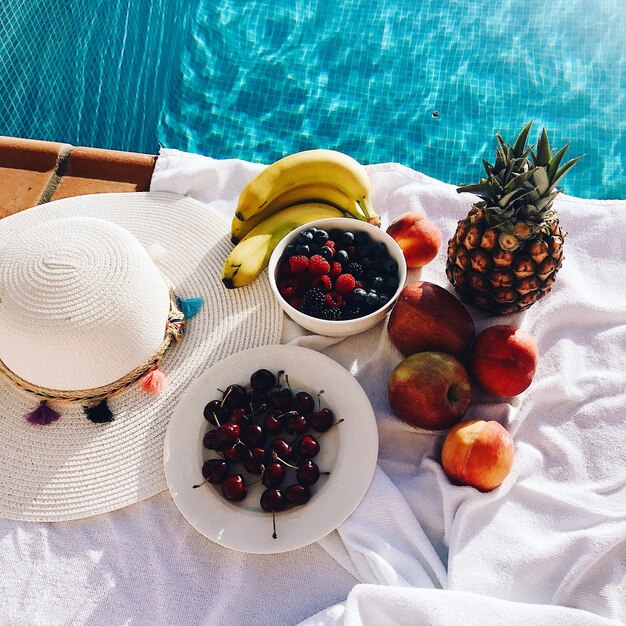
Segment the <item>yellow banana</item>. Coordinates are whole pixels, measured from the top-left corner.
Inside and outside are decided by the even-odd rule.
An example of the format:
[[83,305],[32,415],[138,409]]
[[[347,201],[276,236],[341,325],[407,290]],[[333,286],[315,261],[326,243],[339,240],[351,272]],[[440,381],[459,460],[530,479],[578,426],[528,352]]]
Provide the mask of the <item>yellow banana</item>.
[[302,225],[318,219],[343,216],[342,212],[328,205],[312,203],[293,206],[285,209],[267,218],[246,235],[242,240],[231,252],[224,264],[222,274],[222,281],[228,289],[237,288],[248,284],[258,277],[267,266],[272,252],[280,240],[294,229]]
[[333,185],[360,204],[366,220],[379,225],[379,217],[372,207],[370,197],[370,181],[365,168],[351,157],[338,151],[319,149],[295,153],[285,157],[268,166],[247,184],[240,195],[235,215],[241,222],[250,219],[281,195],[296,187],[313,184]]
[[287,207],[300,204],[319,203],[327,204],[344,211],[361,220],[366,220],[365,215],[361,212],[357,203],[353,198],[347,195],[335,186],[326,184],[312,184],[293,187],[270,202],[261,210],[243,222],[234,215],[231,226],[231,239],[233,243],[237,243],[248,233],[266,218]]

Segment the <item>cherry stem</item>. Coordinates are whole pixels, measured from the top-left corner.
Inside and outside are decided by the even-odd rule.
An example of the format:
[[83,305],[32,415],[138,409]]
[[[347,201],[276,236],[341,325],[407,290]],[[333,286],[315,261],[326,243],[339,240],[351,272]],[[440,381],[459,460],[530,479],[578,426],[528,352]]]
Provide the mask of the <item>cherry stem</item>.
[[[221,401],[221,405],[219,405],[223,408],[225,402],[232,391],[232,388],[229,388],[227,392],[225,394]],[[222,390],[218,389],[221,393],[225,393]]]
[[273,539],[277,539],[276,524],[275,508],[274,510],[273,508],[272,513],[273,529],[273,533],[272,537]]
[[324,394],[324,390],[320,390],[317,394],[317,397],[318,411],[321,410],[321,402],[320,397]]
[[192,488],[194,489],[198,488],[202,486],[208,482],[209,482],[208,479],[206,481],[205,479],[202,483],[194,485],[193,486]]
[[332,424],[330,428],[327,430],[323,432],[319,433],[317,433],[317,439],[320,439],[324,434],[328,433],[331,429],[345,421],[343,417]]
[[296,470],[300,469],[298,467],[291,464],[282,459],[274,450],[273,452],[274,458],[286,466]]
[[287,386],[291,391],[291,389],[288,376],[289,375],[285,374],[285,378],[287,385]]
[[276,385],[279,389],[281,387],[281,383],[280,382],[281,376],[285,375],[285,371],[283,370],[279,370],[277,373],[277,381]]

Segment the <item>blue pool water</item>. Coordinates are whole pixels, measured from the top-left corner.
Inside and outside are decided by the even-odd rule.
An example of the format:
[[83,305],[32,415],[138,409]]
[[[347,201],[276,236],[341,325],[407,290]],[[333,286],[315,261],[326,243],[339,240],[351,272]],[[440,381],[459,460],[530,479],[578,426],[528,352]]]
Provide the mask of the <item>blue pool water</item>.
[[82,2],[5,0],[0,7],[0,133],[151,152],[160,144],[221,158],[238,157],[268,163],[290,152],[315,147],[334,148],[348,153],[365,163],[397,161],[451,183],[472,182],[482,174],[481,158],[492,159],[496,130],[511,140],[526,121],[534,118],[537,132],[544,125],[556,146],[571,141],[571,157],[584,152],[587,156],[565,179],[562,190],[581,197],[626,198],[626,2],[619,0],[581,0],[507,0],[486,5],[483,0],[295,0],[288,2],[224,0],[86,0]]

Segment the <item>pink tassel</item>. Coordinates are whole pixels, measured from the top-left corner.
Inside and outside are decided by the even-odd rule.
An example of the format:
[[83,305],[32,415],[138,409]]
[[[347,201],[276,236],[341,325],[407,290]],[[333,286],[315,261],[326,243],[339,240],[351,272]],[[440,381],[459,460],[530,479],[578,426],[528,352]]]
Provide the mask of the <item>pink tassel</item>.
[[48,425],[56,421],[61,417],[59,413],[53,409],[43,400],[36,409],[25,415],[25,419],[31,424],[36,425]]
[[149,394],[155,395],[161,392],[166,387],[166,378],[164,373],[160,369],[156,368],[149,372],[141,379],[140,388],[145,392]]

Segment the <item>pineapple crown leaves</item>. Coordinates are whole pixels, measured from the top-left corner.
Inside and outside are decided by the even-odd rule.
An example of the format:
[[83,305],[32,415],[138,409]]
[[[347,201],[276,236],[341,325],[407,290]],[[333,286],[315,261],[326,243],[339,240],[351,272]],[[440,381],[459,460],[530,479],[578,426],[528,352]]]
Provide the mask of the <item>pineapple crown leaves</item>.
[[545,128],[542,131],[535,149],[526,145],[533,121],[524,126],[513,145],[506,143],[500,134],[496,134],[497,146],[495,163],[492,165],[483,158],[483,163],[487,176],[480,179],[478,183],[460,186],[456,191],[474,193],[483,200],[477,205],[485,211],[485,215],[489,224],[496,227],[503,232],[513,232],[515,225],[520,222],[526,223],[532,233],[546,230],[548,222],[556,216],[551,204],[558,193],[556,185],[563,177],[584,155],[578,156],[561,166],[562,159],[569,146],[569,143],[553,154]]

